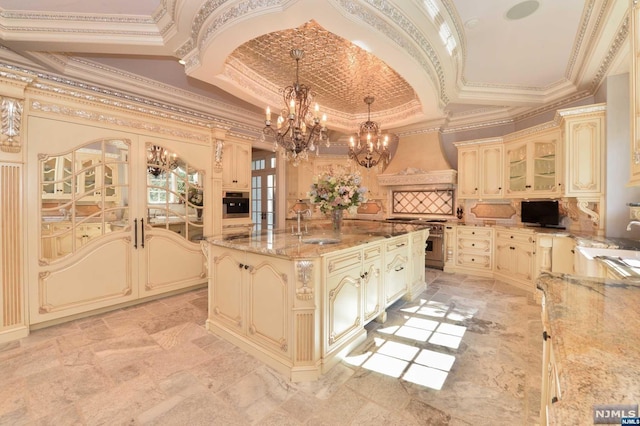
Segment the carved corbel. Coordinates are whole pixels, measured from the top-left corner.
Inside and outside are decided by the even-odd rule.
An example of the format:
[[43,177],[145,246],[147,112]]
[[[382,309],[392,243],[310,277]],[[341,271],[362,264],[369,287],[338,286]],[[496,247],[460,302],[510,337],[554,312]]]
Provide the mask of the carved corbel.
[[0,106],[1,127],[0,140],[0,150],[5,152],[16,153],[20,152],[22,147],[20,139],[20,135],[23,107],[23,101],[16,99],[4,97]]
[[296,262],[296,266],[298,274],[298,280],[302,283],[302,287],[296,288],[296,297],[300,300],[312,300],[314,296],[314,292],[313,288],[309,287],[308,284],[311,280],[312,276],[313,262],[308,260],[301,260]]
[[580,210],[588,215],[591,219],[594,225],[598,226],[600,222],[600,214],[596,211],[598,204],[594,202],[594,210],[589,208],[590,201],[582,199],[577,199],[577,206]]

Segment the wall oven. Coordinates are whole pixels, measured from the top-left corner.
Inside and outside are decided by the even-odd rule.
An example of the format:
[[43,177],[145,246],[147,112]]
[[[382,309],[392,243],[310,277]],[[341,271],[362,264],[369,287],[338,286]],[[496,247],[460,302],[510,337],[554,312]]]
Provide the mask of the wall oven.
[[248,218],[250,214],[250,200],[248,192],[241,192],[223,191],[223,219],[238,218]]

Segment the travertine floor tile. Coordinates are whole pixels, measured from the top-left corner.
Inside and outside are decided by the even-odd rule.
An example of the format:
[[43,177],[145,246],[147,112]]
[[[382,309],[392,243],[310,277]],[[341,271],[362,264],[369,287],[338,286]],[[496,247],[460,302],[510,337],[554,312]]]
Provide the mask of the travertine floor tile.
[[[39,330],[21,341],[0,345],[0,424],[20,424],[237,425],[403,425],[492,425],[535,424],[539,415],[542,350],[540,308],[529,293],[501,282],[427,269],[428,289],[412,302],[399,301],[388,309],[388,319],[383,325],[373,321],[366,326],[368,334],[365,342],[316,382],[292,383],[235,346],[206,331],[207,290],[203,288],[136,306]],[[392,365],[398,367],[392,376],[387,371]]]

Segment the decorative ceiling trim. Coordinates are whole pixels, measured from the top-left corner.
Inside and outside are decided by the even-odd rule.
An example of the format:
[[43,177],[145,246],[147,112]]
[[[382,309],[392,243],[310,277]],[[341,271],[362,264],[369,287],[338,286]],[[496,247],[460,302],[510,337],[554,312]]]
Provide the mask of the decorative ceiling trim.
[[[396,24],[398,28],[402,29],[404,34],[420,47],[421,51],[428,58],[429,62],[425,60],[424,56],[418,53],[411,43],[407,42],[406,38],[384,21],[373,15],[360,6],[349,0],[340,0],[340,4],[345,11],[355,16],[389,38],[419,63],[421,67],[427,74],[439,93],[439,101],[443,109],[450,101],[445,89],[446,85],[444,77],[445,74],[437,54],[431,45],[421,32],[399,10],[388,3],[375,0],[363,0]],[[429,65],[429,64],[433,67],[433,72]]]
[[176,54],[181,58],[190,55],[195,48],[202,49],[202,45],[206,43],[209,39],[222,25],[243,15],[260,9],[280,5],[287,0],[276,0],[248,1],[235,5],[227,10],[221,17],[217,18],[208,27],[198,46],[197,41],[203,25],[209,18],[213,14],[227,2],[226,0],[208,0],[199,10],[192,22],[190,38],[182,45],[177,49]]
[[[0,76],[17,76],[13,78],[29,79],[19,74],[23,73],[34,77],[27,83],[31,83],[30,87],[53,94],[67,96],[85,101],[94,102],[104,105],[183,123],[199,127],[212,129],[212,128],[235,129],[236,134],[250,134],[253,139],[261,133],[261,129],[249,123],[203,113],[147,98],[118,91],[39,71],[0,62]],[[247,111],[238,109],[238,115],[247,118]],[[209,98],[201,98],[209,102]]]
[[[72,13],[41,12],[21,11],[10,11],[4,10],[0,12],[0,18],[12,20],[52,21],[88,22],[92,22],[126,24],[156,24],[153,18],[129,15],[86,14]],[[58,27],[54,30],[48,31],[61,31]]]
[[[569,80],[571,80],[571,75],[576,64],[579,53],[583,44],[583,41],[587,33],[588,26],[595,6],[596,0],[590,0],[588,3],[583,14],[580,29],[578,32],[576,41],[574,44],[573,50],[569,60],[565,76]],[[595,28],[598,28],[605,9],[607,1],[605,0],[597,19]]]
[[629,32],[629,15],[627,14],[621,26],[609,48],[606,57],[600,65],[596,74],[591,83],[590,88],[593,93],[598,88],[606,74],[613,61],[617,55],[620,49],[627,39]]
[[37,100],[32,100],[30,104],[30,109],[34,111],[39,111],[83,119],[90,121],[105,123],[122,127],[144,130],[159,134],[204,142],[210,141],[210,135],[205,133],[190,132],[180,128],[164,126],[144,120],[137,120],[130,117],[124,118],[120,115],[115,115],[109,114],[104,111],[96,112],[85,109],[71,107],[67,105],[61,105],[50,102],[44,102]]

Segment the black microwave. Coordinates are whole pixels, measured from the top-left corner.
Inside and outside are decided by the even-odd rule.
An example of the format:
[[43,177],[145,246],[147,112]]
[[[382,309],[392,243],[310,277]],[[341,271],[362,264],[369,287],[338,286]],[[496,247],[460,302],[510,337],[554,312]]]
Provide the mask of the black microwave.
[[244,218],[249,217],[250,209],[250,200],[248,192],[239,192],[225,191],[223,194],[223,219],[234,218]]

